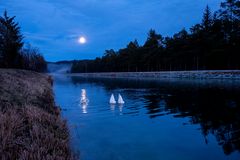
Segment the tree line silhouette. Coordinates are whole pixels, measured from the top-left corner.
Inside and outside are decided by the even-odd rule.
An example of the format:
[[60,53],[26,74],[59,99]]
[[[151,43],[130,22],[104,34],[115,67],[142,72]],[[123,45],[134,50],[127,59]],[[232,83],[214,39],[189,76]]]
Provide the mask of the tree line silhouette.
[[208,70],[231,69],[240,69],[240,0],[226,0],[220,4],[220,9],[212,13],[208,5],[206,8],[203,15],[202,22],[191,27],[188,32],[185,28],[171,37],[164,37],[152,29],[149,32],[146,42],[141,46],[139,45],[137,40],[131,41],[126,47],[116,51],[112,49],[105,51],[104,55],[100,58],[99,57],[94,60],[84,60],[74,61],[71,70],[73,73],[78,72],[126,72],[149,71],[193,70]]
[[31,70],[39,72],[45,72],[47,68],[47,64],[44,58],[39,52],[37,48],[30,47],[32,46],[30,45],[25,45],[24,47],[23,36],[20,30],[19,24],[15,22],[15,16],[13,17],[9,17],[7,13],[7,11],[5,11],[3,16],[0,17],[0,68],[15,68],[22,69]]

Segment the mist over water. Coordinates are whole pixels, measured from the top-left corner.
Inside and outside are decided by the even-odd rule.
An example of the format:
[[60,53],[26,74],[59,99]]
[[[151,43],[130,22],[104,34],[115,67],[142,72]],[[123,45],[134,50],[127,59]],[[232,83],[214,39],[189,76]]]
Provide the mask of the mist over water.
[[[82,78],[75,76],[54,75],[55,82],[54,87],[57,104],[62,108],[63,115],[68,121],[72,138],[72,145],[74,149],[79,151],[81,159],[86,160],[128,159],[149,160],[155,160],[164,159],[173,160],[178,159],[191,160],[214,159],[223,160],[227,159],[232,160],[238,160],[240,157],[240,101],[239,97],[240,93],[240,81],[212,80],[178,80],[174,79],[158,80],[129,79],[91,78]],[[109,99],[112,93],[114,94],[116,99],[119,92],[125,101],[125,105],[109,105]],[[89,100],[88,104],[80,104],[81,93],[81,89],[86,89],[86,95]]]
[[59,63],[61,64],[53,63],[48,63],[47,65],[47,69],[49,73],[60,74],[69,73],[71,69],[72,64],[70,63]]

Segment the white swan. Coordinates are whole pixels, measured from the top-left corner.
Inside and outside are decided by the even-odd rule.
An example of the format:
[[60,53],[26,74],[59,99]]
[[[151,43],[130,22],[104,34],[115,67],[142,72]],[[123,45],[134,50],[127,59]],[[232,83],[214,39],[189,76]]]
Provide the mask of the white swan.
[[120,104],[124,104],[126,102],[124,102],[122,97],[119,93],[118,98],[118,103]]
[[112,104],[116,104],[116,101],[113,94],[112,94],[110,98],[110,99],[109,103]]
[[90,101],[87,99],[86,93],[86,90],[84,89],[82,89],[81,92],[81,99],[80,100],[81,104],[86,104]]

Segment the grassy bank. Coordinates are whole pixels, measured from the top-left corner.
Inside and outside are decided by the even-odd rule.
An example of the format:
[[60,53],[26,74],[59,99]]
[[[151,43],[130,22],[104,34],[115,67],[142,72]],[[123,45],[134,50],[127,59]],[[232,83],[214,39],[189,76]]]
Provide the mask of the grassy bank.
[[73,159],[73,157],[69,145],[69,133],[66,124],[66,122],[61,119],[59,108],[55,106],[52,88],[52,80],[50,76],[28,71],[20,70],[0,69],[0,155],[1,159],[54,159]]

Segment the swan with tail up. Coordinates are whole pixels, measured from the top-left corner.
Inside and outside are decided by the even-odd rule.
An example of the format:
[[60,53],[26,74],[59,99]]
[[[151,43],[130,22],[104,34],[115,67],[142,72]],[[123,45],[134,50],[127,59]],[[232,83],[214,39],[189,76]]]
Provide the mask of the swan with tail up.
[[82,89],[81,92],[81,96],[80,103],[83,104],[88,104],[89,101],[86,94],[86,90],[84,89]]
[[118,104],[124,104],[125,103],[120,93],[118,96]]
[[116,101],[113,94],[112,94],[109,101],[110,104],[116,104]]

